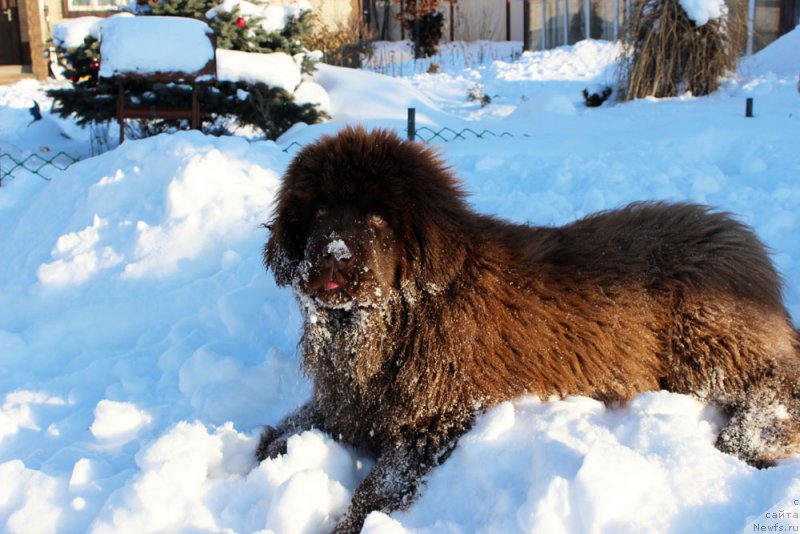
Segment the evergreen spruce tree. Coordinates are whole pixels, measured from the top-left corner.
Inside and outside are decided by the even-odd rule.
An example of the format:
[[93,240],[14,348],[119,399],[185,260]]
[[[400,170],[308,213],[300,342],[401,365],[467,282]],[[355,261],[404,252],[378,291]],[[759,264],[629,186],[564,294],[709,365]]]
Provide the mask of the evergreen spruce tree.
[[[154,1],[140,0],[133,11],[138,16],[180,16],[194,18],[207,23],[214,31],[218,48],[261,53],[284,52],[293,56],[303,51],[300,39],[310,28],[310,12],[305,11],[290,19],[282,30],[274,32],[265,31],[259,18],[241,15],[237,6],[231,11],[218,11],[213,20],[206,19],[206,13],[218,4],[220,0],[164,0]],[[203,112],[219,116],[234,116],[240,124],[253,126],[261,130],[269,138],[275,138],[297,122],[316,123],[325,116],[312,104],[297,105],[287,91],[260,83],[250,84],[243,82],[220,82],[212,86],[198,86],[198,96]],[[60,58],[65,68],[65,74],[73,83],[72,87],[48,91],[55,101],[55,111],[64,118],[76,114],[78,124],[98,123],[115,119],[117,86],[112,80],[99,78],[99,41],[88,36],[82,46],[60,51]],[[187,85],[169,84],[126,83],[126,97],[132,105],[176,107],[189,107],[191,100],[191,88]],[[178,121],[148,120],[139,123],[132,135],[142,137],[179,127]],[[209,125],[206,130],[215,133],[224,133],[224,127]],[[313,64],[304,59],[303,71],[308,72],[313,69]],[[248,96],[245,100],[239,98],[243,90]]]
[[89,35],[82,45],[66,50],[59,50],[59,59],[61,63],[65,67],[64,74],[73,84],[71,88],[57,89],[48,91],[49,96],[53,97],[56,105],[55,110],[63,117],[67,117],[74,112],[77,118],[77,123],[82,126],[92,122],[104,122],[112,119],[115,115],[115,104],[116,88],[112,84],[98,77],[99,70],[100,44],[98,40]]

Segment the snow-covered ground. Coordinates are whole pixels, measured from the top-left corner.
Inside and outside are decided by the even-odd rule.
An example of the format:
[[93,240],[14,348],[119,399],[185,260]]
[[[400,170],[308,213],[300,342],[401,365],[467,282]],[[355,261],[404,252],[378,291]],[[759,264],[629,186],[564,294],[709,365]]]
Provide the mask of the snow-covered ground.
[[[50,183],[24,172],[0,186],[0,531],[25,533],[68,532],[322,532],[331,527],[371,462],[316,431],[292,438],[287,455],[258,465],[253,456],[260,424],[274,423],[309,397],[310,385],[301,375],[295,350],[302,322],[293,298],[263,270],[260,255],[274,193],[296,147],[352,122],[405,130],[406,107],[415,106],[420,127],[489,130],[499,135],[436,144],[465,183],[476,209],[512,220],[550,226],[640,199],[692,200],[735,213],[763,237],[786,280],[786,301],[797,325],[800,318],[800,100],[797,90],[799,29],[740,66],[739,73],[714,95],[583,107],[580,91],[589,84],[613,84],[615,45],[592,41],[507,61],[504,48],[486,61],[442,62],[439,75],[407,66],[405,77],[391,78],[373,72],[321,67],[315,77],[330,95],[332,122],[290,130],[278,143],[207,137],[193,131],[134,141],[92,158],[87,133],[46,113],[44,120],[28,125],[33,97],[48,110],[42,86],[30,81],[0,88],[0,149],[16,156],[64,151],[86,158],[64,172],[44,168]],[[523,398],[492,408],[461,441],[448,461],[432,472],[419,500],[406,512],[370,515],[364,530],[371,533],[761,532],[760,527],[800,532],[800,458],[759,471],[712,447],[722,416],[687,396],[654,391],[640,396],[628,406],[609,408],[585,397],[554,400]],[[476,85],[492,102],[483,108],[466,97]],[[746,97],[754,97],[755,118],[744,118]]]

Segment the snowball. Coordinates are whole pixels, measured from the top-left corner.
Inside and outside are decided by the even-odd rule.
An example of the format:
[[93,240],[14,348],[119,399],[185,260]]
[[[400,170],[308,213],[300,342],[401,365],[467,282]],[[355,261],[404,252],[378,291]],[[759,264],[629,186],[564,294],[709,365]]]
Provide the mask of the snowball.
[[291,93],[301,83],[301,70],[291,56],[282,52],[263,54],[251,53],[240,51],[218,49],[216,54],[217,60],[217,76],[219,80],[224,81],[256,83],[261,82],[267,85],[284,89]]
[[201,70],[213,57],[213,47],[208,36],[213,32],[208,25],[200,21],[184,17],[149,16],[112,18],[103,23],[101,33],[101,63],[99,75],[103,77],[112,77],[118,74],[133,72],[141,74],[180,72],[192,73]]
[[94,421],[89,430],[97,439],[111,441],[118,443],[124,443],[133,439],[140,430],[151,423],[152,419],[149,414],[130,403],[113,401],[104,399],[99,402],[94,411]]

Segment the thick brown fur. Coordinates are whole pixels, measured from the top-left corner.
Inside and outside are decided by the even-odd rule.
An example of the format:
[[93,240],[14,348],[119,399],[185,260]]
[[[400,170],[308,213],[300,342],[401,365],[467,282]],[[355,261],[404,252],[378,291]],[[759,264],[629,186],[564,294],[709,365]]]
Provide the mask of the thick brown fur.
[[433,149],[401,140],[392,133],[349,128],[303,149],[289,166],[278,196],[264,259],[279,284],[292,286],[306,317],[301,347],[304,369],[314,380],[314,395],[310,403],[264,434],[257,453],[261,459],[283,452],[287,436],[313,426],[376,456],[376,465],[355,492],[349,511],[338,523],[336,532],[358,532],[369,511],[403,508],[414,498],[423,475],[445,458],[480,409],[522,395],[584,395],[607,401],[626,401],[641,392],[661,389],[691,394],[722,408],[731,418],[718,437],[717,447],[761,467],[800,451],[800,339],[782,302],[780,279],[760,241],[752,231],[726,214],[692,204],[636,203],[619,210],[600,213],[559,228],[517,225],[475,213],[467,204],[456,180]]

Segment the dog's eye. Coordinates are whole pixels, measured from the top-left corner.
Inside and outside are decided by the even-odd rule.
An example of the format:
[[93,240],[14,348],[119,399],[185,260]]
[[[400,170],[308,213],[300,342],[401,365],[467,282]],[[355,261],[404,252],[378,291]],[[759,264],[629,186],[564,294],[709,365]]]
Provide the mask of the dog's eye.
[[386,223],[385,219],[380,215],[378,214],[371,214],[369,217],[369,223],[374,226],[379,227],[383,227]]

